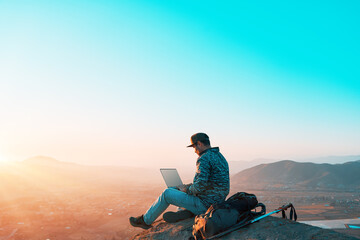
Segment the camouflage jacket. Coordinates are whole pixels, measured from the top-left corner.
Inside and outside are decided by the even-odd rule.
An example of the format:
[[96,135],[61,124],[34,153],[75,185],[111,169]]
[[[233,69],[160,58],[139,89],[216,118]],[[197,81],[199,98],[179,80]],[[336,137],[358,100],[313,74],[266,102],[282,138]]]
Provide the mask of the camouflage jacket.
[[229,176],[229,169],[228,164],[226,160],[223,155],[219,151],[219,147],[208,149],[201,154],[197,160],[196,164],[197,170],[193,182],[187,189],[187,193],[199,197],[205,205],[207,207],[215,203],[224,201],[229,192],[230,185]]

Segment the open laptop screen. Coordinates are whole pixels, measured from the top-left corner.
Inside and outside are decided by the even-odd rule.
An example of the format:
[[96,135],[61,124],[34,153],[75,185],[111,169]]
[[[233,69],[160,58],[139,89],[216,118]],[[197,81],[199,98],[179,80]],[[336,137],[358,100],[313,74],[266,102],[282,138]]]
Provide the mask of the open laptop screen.
[[174,168],[161,168],[160,170],[163,177],[168,188],[169,187],[174,187],[176,186],[183,185],[182,181],[176,169]]

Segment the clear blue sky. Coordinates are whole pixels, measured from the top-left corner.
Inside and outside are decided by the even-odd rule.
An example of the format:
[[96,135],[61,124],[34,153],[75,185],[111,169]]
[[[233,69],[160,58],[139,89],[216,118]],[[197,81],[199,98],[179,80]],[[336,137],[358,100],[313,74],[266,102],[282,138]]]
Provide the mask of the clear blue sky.
[[113,164],[144,164],[150,161],[163,162],[189,161],[196,157],[192,150],[184,148],[192,134],[199,131],[207,132],[215,145],[219,146],[229,160],[250,160],[257,157],[295,159],[299,157],[360,154],[360,69],[359,65],[360,47],[360,1],[304,1],[291,3],[284,1],[108,1],[0,1],[0,154],[3,159],[18,160],[38,154],[51,156],[66,161]]

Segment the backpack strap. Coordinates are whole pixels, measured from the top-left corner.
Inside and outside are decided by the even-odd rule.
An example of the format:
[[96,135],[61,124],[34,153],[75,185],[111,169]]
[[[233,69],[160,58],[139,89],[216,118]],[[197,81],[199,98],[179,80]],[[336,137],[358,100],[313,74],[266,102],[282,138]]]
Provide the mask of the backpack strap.
[[255,216],[256,214],[256,216],[261,215],[267,214],[266,213],[266,206],[262,203],[258,203],[255,208],[255,211],[257,207],[261,207],[261,208],[260,212],[256,212]]
[[290,219],[291,221],[294,216],[294,221],[298,220],[297,219],[297,215],[294,207],[292,206],[294,205],[291,205],[290,214]]
[[285,211],[286,210],[290,207],[290,219],[291,221],[294,217],[294,221],[298,220],[297,219],[297,216],[296,211],[293,205],[291,204],[290,204],[285,207],[287,208],[284,208],[281,210],[282,214],[282,218],[288,219],[287,218]]

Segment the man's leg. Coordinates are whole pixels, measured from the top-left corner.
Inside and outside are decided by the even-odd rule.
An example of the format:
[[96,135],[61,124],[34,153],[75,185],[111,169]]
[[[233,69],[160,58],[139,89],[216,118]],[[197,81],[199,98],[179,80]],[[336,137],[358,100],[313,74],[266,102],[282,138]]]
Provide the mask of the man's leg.
[[170,204],[187,209],[196,215],[204,213],[207,209],[199,198],[195,196],[190,195],[173,188],[167,188],[159,197],[147,211],[143,217],[146,224],[150,225],[167,209]]

